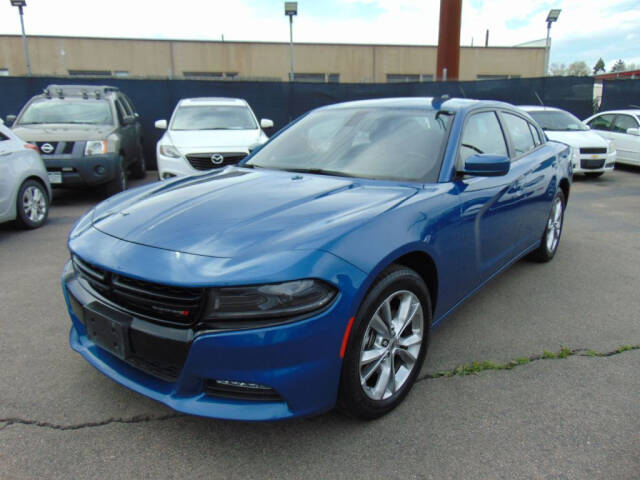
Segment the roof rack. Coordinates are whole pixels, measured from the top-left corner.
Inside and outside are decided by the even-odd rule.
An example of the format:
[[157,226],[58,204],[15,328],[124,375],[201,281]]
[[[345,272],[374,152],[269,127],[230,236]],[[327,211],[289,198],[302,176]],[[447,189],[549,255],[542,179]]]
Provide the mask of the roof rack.
[[53,94],[59,98],[63,98],[66,96],[80,96],[86,99],[88,99],[90,95],[98,99],[106,95],[111,92],[117,92],[120,90],[116,87],[103,85],[59,85],[54,84],[47,86],[44,90],[44,95],[48,98],[52,98]]

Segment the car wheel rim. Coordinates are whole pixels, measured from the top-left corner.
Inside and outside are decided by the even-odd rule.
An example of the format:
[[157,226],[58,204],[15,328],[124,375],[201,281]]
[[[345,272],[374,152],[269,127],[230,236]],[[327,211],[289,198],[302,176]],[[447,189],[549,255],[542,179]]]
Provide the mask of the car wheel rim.
[[551,213],[549,217],[547,227],[546,242],[547,250],[551,253],[553,253],[557,247],[561,233],[563,216],[562,215],[562,203],[560,198],[556,198],[553,205]]
[[29,186],[24,192],[22,200],[23,202],[23,210],[25,217],[29,219],[32,222],[37,223],[43,220],[46,214],[46,200],[42,191],[38,188],[34,186]]
[[359,371],[361,385],[365,394],[373,400],[385,400],[397,393],[406,383],[417,362],[423,340],[424,320],[421,302],[413,292],[402,290],[393,293],[383,301],[369,321],[364,334],[360,352]]

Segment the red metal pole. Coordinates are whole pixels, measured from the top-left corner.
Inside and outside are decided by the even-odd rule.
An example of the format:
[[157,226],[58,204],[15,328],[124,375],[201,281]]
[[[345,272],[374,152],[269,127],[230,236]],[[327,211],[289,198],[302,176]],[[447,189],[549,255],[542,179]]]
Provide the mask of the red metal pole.
[[440,0],[440,15],[436,78],[438,80],[443,80],[443,72],[446,68],[446,80],[458,80],[459,72],[460,44],[461,16],[462,4],[462,0]]

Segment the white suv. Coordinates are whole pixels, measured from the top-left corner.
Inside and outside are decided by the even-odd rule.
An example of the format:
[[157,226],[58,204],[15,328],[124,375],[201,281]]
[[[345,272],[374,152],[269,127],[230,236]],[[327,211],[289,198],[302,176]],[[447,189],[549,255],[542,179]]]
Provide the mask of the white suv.
[[263,119],[258,123],[255,115],[246,101],[242,99],[226,98],[194,98],[181,100],[176,107],[168,124],[166,120],[157,120],[154,127],[167,130],[158,142],[156,151],[159,179],[165,179],[177,176],[194,174],[202,171],[238,163],[254,149],[268,141],[263,129],[273,128],[273,120]]
[[597,177],[608,171],[613,170],[616,160],[616,152],[615,143],[602,137],[593,131],[576,117],[567,111],[552,107],[538,106],[519,106],[524,110],[540,125],[550,140],[562,142],[571,146],[575,152],[572,160],[574,173],[583,173],[587,176]]

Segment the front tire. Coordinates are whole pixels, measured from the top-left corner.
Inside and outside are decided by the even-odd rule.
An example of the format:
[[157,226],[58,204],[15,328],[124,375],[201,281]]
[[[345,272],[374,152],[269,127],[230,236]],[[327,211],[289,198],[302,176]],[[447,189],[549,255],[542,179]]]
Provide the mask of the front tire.
[[374,284],[364,299],[356,316],[343,364],[338,401],[338,408],[349,415],[363,419],[375,419],[389,412],[401,403],[412,387],[421,368],[427,349],[432,319],[430,295],[426,285],[417,273],[403,266],[393,265],[384,272]]
[[559,244],[564,222],[564,211],[566,203],[565,197],[562,190],[558,190],[553,200],[551,209],[541,240],[540,246],[530,254],[530,258],[539,262],[548,262],[553,258],[557,250]]
[[48,217],[49,205],[49,199],[46,191],[41,183],[35,180],[26,180],[21,186],[18,193],[16,205],[16,222],[19,227],[26,229],[34,229],[43,225]]
[[116,175],[112,180],[105,184],[104,189],[104,194],[108,197],[121,192],[127,189],[128,184],[127,173],[124,167],[123,162],[121,158],[116,168]]

